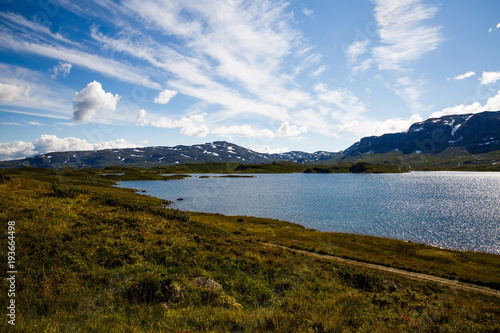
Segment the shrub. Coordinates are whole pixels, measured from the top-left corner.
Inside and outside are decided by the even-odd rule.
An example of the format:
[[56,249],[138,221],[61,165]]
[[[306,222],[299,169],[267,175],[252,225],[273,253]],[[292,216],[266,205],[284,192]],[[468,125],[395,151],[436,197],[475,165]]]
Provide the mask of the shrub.
[[346,266],[342,266],[338,271],[339,276],[344,283],[355,288],[360,289],[366,291],[375,291],[380,290],[383,286],[383,279],[378,275],[373,273],[369,273],[365,271],[358,271],[352,268]]
[[67,186],[60,184],[54,182],[53,184],[52,182],[51,188],[53,192],[57,197],[62,198],[75,198],[80,194],[84,193],[88,193],[88,191],[79,188]]

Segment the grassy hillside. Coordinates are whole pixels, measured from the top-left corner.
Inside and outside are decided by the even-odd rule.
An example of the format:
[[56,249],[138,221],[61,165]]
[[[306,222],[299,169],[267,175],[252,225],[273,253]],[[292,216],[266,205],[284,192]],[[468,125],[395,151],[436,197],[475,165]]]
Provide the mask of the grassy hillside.
[[409,170],[422,171],[500,171],[500,150],[482,154],[472,154],[460,148],[449,148],[442,152],[437,154],[422,154],[424,153],[405,155],[400,151],[381,154],[376,154],[370,153],[352,157],[339,155],[330,160],[322,162],[329,165],[340,163],[340,162],[349,163],[365,162],[380,165],[386,165]]
[[[17,265],[16,296],[17,311],[16,330],[26,332],[376,332],[492,332],[500,330],[500,302],[498,298],[446,288],[437,284],[411,281],[396,275],[317,259],[262,244],[267,242],[403,267],[413,265],[414,269],[444,276],[453,276],[498,288],[499,255],[446,251],[421,245],[365,236],[321,233],[285,222],[245,217],[228,217],[212,214],[190,214],[164,208],[166,201],[139,195],[130,190],[110,187],[112,174],[120,170],[61,171],[28,169],[3,172],[9,179],[0,184],[1,260],[7,263],[7,221],[16,221],[16,261]],[[137,170],[126,177],[161,178],[156,171]],[[6,309],[3,305],[1,330],[7,332]],[[1,292],[1,304],[8,302],[7,293]],[[2,291],[9,288],[4,277]]]

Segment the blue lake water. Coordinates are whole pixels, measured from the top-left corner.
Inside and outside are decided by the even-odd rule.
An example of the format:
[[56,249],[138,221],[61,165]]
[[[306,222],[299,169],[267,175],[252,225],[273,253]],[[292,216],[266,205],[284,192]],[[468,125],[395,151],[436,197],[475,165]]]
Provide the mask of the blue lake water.
[[[209,212],[230,215],[243,215],[265,217],[294,222],[317,230],[355,233],[394,238],[449,248],[480,251],[500,254],[500,173],[460,172],[414,172],[405,174],[255,174],[256,178],[199,178],[199,173],[183,180],[165,181],[133,181],[121,182],[118,186],[144,190],[149,195],[174,201],[171,207],[187,211]],[[176,201],[177,197],[185,200]]]

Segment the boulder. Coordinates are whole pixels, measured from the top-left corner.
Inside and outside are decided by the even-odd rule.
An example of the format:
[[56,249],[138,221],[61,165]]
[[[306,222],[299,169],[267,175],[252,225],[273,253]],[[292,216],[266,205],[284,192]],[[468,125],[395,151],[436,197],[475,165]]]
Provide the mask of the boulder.
[[215,291],[222,290],[222,286],[220,284],[213,280],[206,277],[197,277],[193,279],[193,284],[197,287],[204,289],[212,290]]

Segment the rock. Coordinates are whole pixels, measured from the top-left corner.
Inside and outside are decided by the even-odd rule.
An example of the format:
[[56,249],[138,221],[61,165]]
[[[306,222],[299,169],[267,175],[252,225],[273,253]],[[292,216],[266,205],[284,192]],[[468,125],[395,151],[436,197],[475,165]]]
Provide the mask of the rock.
[[177,198],[177,201],[183,201],[185,199],[181,198]]
[[240,218],[236,221],[241,223],[244,222],[244,219],[242,218]]
[[219,291],[217,290],[222,290],[222,286],[218,283],[211,279],[204,277],[195,277],[197,278],[193,279],[193,284],[197,287],[210,290]]

